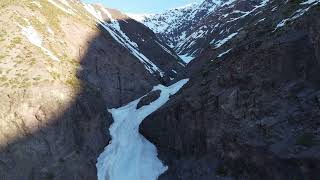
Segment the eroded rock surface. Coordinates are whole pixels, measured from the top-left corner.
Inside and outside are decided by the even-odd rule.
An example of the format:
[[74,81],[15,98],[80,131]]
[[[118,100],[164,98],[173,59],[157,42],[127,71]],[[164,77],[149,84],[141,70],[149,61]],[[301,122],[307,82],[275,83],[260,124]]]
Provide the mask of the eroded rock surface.
[[[320,41],[319,5],[300,18],[276,31],[272,27],[272,21],[266,17],[266,22],[256,25],[248,26],[241,30],[241,34],[219,50],[210,47],[198,58],[189,64],[187,68],[191,72],[181,76],[190,77],[190,83],[174,98],[167,104],[144,121],[141,126],[141,133],[157,146],[160,156],[170,168],[160,179],[295,179],[317,179],[320,175],[318,170],[320,163],[319,128],[320,118],[318,98],[320,70],[318,53]],[[216,55],[231,48],[233,50],[218,59]]]

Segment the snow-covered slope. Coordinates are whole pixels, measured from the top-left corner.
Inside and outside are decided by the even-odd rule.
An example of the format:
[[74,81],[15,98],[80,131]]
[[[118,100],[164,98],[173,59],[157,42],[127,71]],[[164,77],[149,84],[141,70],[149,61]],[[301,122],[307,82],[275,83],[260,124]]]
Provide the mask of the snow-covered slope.
[[147,14],[133,13],[126,13],[126,16],[127,14],[130,18],[134,19],[139,22],[143,22],[146,18],[151,17],[155,14]]
[[168,101],[170,97],[179,91],[188,81],[188,79],[184,79],[168,87],[161,85],[155,86],[152,91],[161,91],[160,96],[158,99],[148,105],[137,108],[138,103],[143,97],[136,100],[124,106],[117,109],[111,109],[108,111],[112,114],[114,121],[109,130],[112,137],[111,143],[106,147],[104,152],[99,156],[97,166],[99,180],[156,180],[161,174],[167,170],[167,169],[157,157],[157,152],[156,147],[139,133],[139,125],[145,118],[155,111]]
[[163,39],[170,47],[174,48],[179,55],[186,63],[190,62],[193,58],[198,52],[191,52],[185,53],[182,49],[184,44],[192,38],[193,39],[204,36],[204,32],[201,28],[194,32],[195,25],[202,19],[211,14],[215,9],[221,2],[220,0],[212,0],[199,3],[194,3],[181,7],[172,9],[165,12],[161,14],[157,14],[144,18],[142,22],[144,24],[157,33],[159,37]]
[[[283,0],[284,1],[261,0],[256,1],[236,0],[204,0],[202,3],[190,5],[180,8],[170,10],[162,14],[157,14],[147,18],[142,21],[145,25],[155,31],[160,38],[164,39],[167,44],[172,47],[181,58],[187,63],[194,58],[198,57],[202,53],[208,48],[214,48],[218,49],[235,37],[247,26],[253,22],[258,23],[264,23],[264,21],[273,21],[275,28],[275,30],[298,18],[306,12],[312,7],[319,3],[319,0],[294,1],[294,2]],[[285,7],[289,7],[289,9],[282,9]]]

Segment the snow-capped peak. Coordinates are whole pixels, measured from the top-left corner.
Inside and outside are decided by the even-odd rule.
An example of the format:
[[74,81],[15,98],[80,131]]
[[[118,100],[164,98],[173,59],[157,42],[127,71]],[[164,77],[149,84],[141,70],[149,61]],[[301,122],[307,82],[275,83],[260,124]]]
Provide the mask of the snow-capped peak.
[[135,20],[139,22],[143,22],[146,18],[152,17],[154,14],[139,13],[125,13],[126,15]]
[[[143,19],[142,23],[149,27],[151,29],[162,39],[179,54],[180,58],[184,60],[187,63],[191,61],[197,52],[193,51],[187,52],[183,52],[184,49],[191,45],[188,40],[205,36],[208,32],[206,27],[193,27],[193,23],[194,24],[201,21],[205,17],[209,15],[221,4],[222,4],[222,0],[203,0],[205,1],[192,3],[187,5],[171,9],[163,13],[159,14],[155,14]],[[197,28],[199,31],[193,33],[193,28]]]

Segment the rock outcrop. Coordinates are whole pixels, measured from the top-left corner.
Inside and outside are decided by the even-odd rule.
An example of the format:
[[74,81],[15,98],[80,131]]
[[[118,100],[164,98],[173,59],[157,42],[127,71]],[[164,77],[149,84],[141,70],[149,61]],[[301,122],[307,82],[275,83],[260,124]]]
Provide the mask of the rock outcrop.
[[[318,97],[320,86],[319,46],[320,42],[319,5],[315,5],[298,18],[277,29],[274,26],[273,17],[266,17],[263,23],[256,23],[253,19],[249,18],[242,20],[251,22],[240,31],[238,35],[219,48],[209,47],[196,59],[187,66],[187,73],[181,76],[189,77],[190,81],[178,95],[172,99],[163,107],[146,119],[141,125],[141,133],[159,148],[160,157],[170,168],[160,179],[317,179],[320,175],[318,170],[320,164],[319,127],[320,119]],[[281,12],[274,12],[279,18],[287,18],[278,14],[285,12],[295,12],[296,2],[290,1],[279,8]],[[228,53],[220,54],[232,48]]]

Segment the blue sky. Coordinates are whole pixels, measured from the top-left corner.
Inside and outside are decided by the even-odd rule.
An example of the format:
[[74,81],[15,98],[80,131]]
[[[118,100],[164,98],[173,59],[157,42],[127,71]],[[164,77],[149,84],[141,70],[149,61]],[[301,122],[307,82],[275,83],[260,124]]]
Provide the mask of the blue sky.
[[83,2],[92,3],[101,3],[105,5],[107,7],[118,9],[122,11],[122,12],[139,13],[157,13],[162,12],[167,9],[173,8],[185,5],[191,3],[196,2],[202,0],[83,0]]

